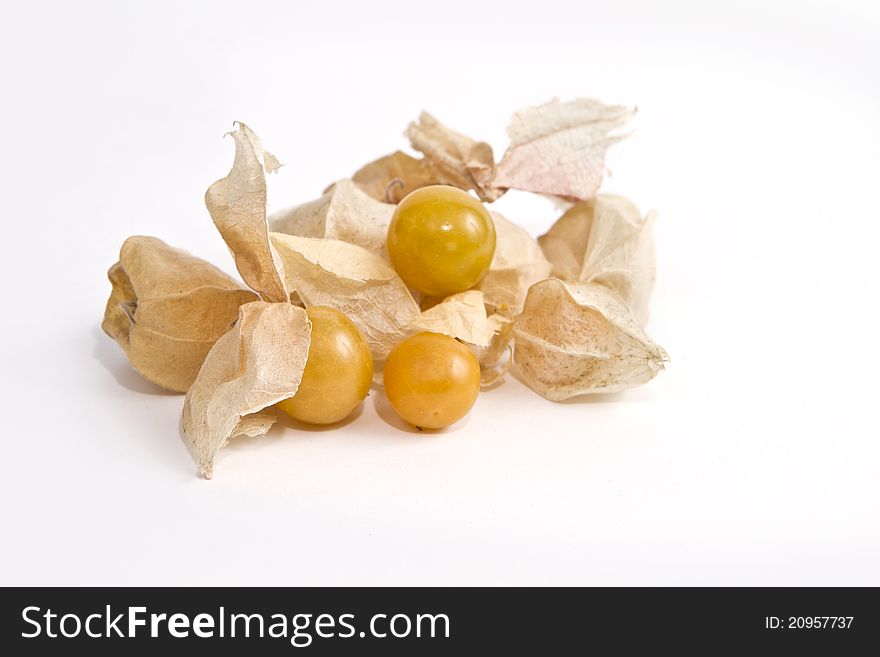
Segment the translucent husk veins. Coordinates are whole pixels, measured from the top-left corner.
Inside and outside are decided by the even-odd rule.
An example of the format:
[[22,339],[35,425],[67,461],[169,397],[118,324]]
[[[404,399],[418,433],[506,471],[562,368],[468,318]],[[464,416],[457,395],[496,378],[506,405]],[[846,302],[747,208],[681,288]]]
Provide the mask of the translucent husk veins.
[[655,264],[654,243],[652,231],[655,214],[651,213],[643,219],[635,204],[620,196],[599,194],[595,198],[573,205],[538,241],[547,259],[552,263],[554,276],[567,281],[586,283],[599,283],[616,292],[631,309],[640,324],[645,324],[648,317],[650,298],[655,278]]
[[270,231],[301,237],[334,239],[356,245],[380,256],[386,256],[386,234],[395,205],[376,200],[350,180],[344,179],[333,184],[323,196],[315,200],[274,213],[269,219]]
[[529,386],[544,397],[557,402],[581,394],[616,392],[637,386],[650,380],[662,369],[668,358],[664,350],[652,342],[633,316],[628,306],[612,291],[598,283],[568,283],[555,279],[548,279],[530,288],[523,312],[514,322],[514,360],[518,371]]

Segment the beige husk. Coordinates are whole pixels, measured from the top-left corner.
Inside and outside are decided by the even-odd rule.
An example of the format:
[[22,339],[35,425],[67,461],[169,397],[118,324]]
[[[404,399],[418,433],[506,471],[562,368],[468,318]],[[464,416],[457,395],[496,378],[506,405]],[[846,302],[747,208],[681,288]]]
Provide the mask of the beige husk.
[[207,478],[212,477],[215,455],[231,437],[266,434],[275,418],[271,405],[296,394],[308,355],[311,327],[305,310],[290,304],[281,261],[270,242],[266,214],[266,186],[264,169],[273,170],[280,166],[275,158],[264,152],[257,137],[244,124],[240,124],[234,135],[236,146],[235,160],[228,176],[212,185],[206,195],[206,203],[214,221],[231,251],[242,277],[266,299],[241,306],[235,326],[218,340],[208,355],[187,395],[183,408],[182,425],[201,473]]
[[478,142],[447,127],[427,112],[422,112],[417,121],[411,123],[405,132],[413,148],[423,153],[436,170],[453,185],[460,188],[474,190],[483,201],[492,201],[498,198],[502,192],[494,187],[495,165],[492,148],[486,142]]
[[266,184],[264,166],[265,161],[268,171],[276,170],[279,165],[276,159],[263,151],[260,141],[246,125],[238,122],[238,129],[231,133],[235,141],[235,160],[228,176],[212,184],[206,192],[205,202],[215,224],[232,253],[237,267],[245,282],[265,300],[273,302],[286,302],[290,298],[284,286],[283,270],[269,241],[266,214]]
[[537,241],[523,228],[509,221],[498,212],[490,212],[494,222],[496,234],[496,247],[494,256],[489,272],[475,288],[482,291],[488,310],[512,317],[521,311],[528,289],[535,283],[548,277],[552,267],[544,255]]
[[369,196],[381,202],[396,204],[409,193],[422,187],[438,184],[455,185],[455,181],[438,170],[428,158],[417,159],[400,151],[396,151],[365,165],[352,176],[352,181]]
[[414,189],[433,184],[444,184],[475,191],[482,201],[495,201],[508,189],[518,189],[574,201],[592,199],[601,184],[605,169],[605,153],[609,147],[626,137],[620,130],[635,114],[635,110],[623,106],[607,105],[593,99],[582,98],[564,102],[555,99],[545,104],[521,110],[513,115],[507,131],[511,141],[500,163],[495,164],[492,148],[487,142],[476,141],[446,126],[425,111],[407,127],[406,134],[413,148],[425,155],[421,160],[397,151],[365,165],[352,176],[352,180],[374,199],[395,204]]
[[475,347],[487,347],[501,326],[497,318],[490,319],[487,315],[482,293],[476,290],[471,290],[449,296],[439,303],[422,312],[410,324],[414,331],[426,331],[445,334],[458,339]]
[[488,315],[482,293],[477,290],[471,290],[452,295],[426,310],[413,320],[411,327],[415,331],[426,331],[440,333],[456,338],[471,348],[477,356],[483,367],[494,367],[503,354],[512,336],[508,329],[511,325],[511,321],[502,315],[496,314]]
[[267,408],[252,414],[244,416],[236,425],[232,433],[229,438],[230,440],[240,437],[248,437],[252,438],[264,436],[272,426],[278,420],[274,407],[267,407]]
[[477,348],[476,353],[481,366],[481,388],[486,389],[491,388],[501,381],[513,366],[512,349],[513,332],[514,322],[499,315],[493,315],[499,325],[499,329],[488,346],[484,348]]
[[579,99],[563,103],[556,99],[548,103],[515,113],[508,128],[511,143],[498,166],[493,184],[501,188],[513,188],[576,200],[585,200],[594,196],[602,181],[605,167],[604,161],[607,148],[627,136],[616,132],[630,120],[635,112],[626,107],[606,105],[593,99]]
[[649,380],[662,370],[667,359],[666,353],[647,336],[622,300],[602,285],[565,283],[557,279],[549,279],[531,287],[523,311],[514,321],[515,366],[530,387],[550,400],[559,401],[581,394],[613,392],[633,387]]
[[269,217],[270,231],[303,237],[335,239],[357,245],[379,255],[385,255],[387,231],[395,206],[375,200],[350,180],[344,179],[334,184],[324,195],[313,201],[279,211]]
[[567,281],[601,283],[618,294],[627,304],[640,324],[644,325],[648,318],[650,299],[655,279],[655,259],[652,227],[655,213],[651,213],[643,219],[637,207],[624,197],[601,194],[594,199],[574,205],[538,240],[547,258],[553,265],[553,276]]
[[305,311],[288,303],[271,303],[256,301],[241,307],[238,321],[233,329],[219,339],[208,355],[195,381],[187,394],[183,409],[182,426],[198,464],[199,472],[207,478],[212,478],[215,455],[233,435],[255,436],[265,434],[273,420],[271,413],[255,414],[296,393],[301,380],[308,354],[311,326]]
[[172,391],[185,392],[193,382],[205,357],[217,339],[229,330],[237,317],[239,306],[259,298],[252,291],[242,289],[237,282],[212,265],[153,237],[133,236],[125,241],[120,252],[120,260],[107,272],[113,287],[105,309],[102,327],[123,349],[131,364],[144,378]]
[[374,359],[380,364],[395,345],[408,334],[410,324],[419,313],[419,309],[408,289],[385,259],[358,246],[337,240],[300,237],[273,232],[270,238],[284,265],[288,288],[297,294],[306,307],[318,305],[333,307],[347,315],[363,334],[369,345]]

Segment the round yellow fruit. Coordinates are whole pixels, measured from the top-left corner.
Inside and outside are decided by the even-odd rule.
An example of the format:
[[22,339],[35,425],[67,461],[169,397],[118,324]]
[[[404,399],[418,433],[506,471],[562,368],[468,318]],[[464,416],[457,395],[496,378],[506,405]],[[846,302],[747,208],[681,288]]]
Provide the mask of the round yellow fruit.
[[474,404],[480,390],[480,368],[476,357],[470,349],[449,336],[428,332],[423,332],[406,339],[397,345],[389,355],[384,371],[384,386],[387,397],[394,410],[407,422],[419,428],[437,429],[449,426],[464,417]]
[[293,397],[275,404],[277,408],[294,419],[311,424],[328,424],[344,420],[366,396],[372,383],[373,363],[368,344],[356,326],[342,313],[332,308],[320,306],[314,306],[306,310],[312,326],[310,344],[307,361],[299,388]]
[[443,297],[469,289],[478,283],[488,271],[494,255],[496,238],[493,220],[483,204],[464,191],[451,186],[435,185],[418,189],[407,195],[396,207],[387,233],[387,248],[392,265],[407,285],[427,295]]

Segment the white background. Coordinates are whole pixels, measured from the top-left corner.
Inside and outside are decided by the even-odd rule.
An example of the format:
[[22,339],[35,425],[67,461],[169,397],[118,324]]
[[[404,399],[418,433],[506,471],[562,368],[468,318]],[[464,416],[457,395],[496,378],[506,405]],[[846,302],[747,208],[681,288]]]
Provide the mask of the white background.
[[[880,15],[870,2],[422,2],[397,3],[69,3],[3,2],[0,14],[2,152],[0,216],[4,292],[0,342],[3,425],[0,458],[0,584],[880,584],[880,450],[877,426],[880,319],[878,180],[880,173]],[[150,233],[234,271],[201,200],[208,183],[226,174],[232,158],[232,120],[246,120],[286,164],[269,189],[272,209],[309,199],[368,160],[405,145],[401,130],[423,109],[502,152],[509,113],[554,98],[586,96],[640,107],[634,136],[612,150],[605,189],[629,195],[643,210],[657,208],[658,279],[649,332],[672,356],[668,370],[633,392],[563,404],[546,402],[512,378],[480,399],[467,421],[438,436],[404,431],[374,391],[357,419],[332,431],[273,430],[267,440],[241,441],[221,453],[213,481],[200,480],[177,428],[182,399],[142,381],[99,326],[109,286],[105,276],[125,236]],[[499,208],[538,234],[557,217],[550,203],[511,193]]]

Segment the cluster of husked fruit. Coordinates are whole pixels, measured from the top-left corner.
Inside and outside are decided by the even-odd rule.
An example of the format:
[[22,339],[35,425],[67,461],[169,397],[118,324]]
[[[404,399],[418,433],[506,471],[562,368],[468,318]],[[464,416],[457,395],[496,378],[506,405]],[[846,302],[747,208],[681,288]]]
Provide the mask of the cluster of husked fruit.
[[[424,295],[444,297],[470,289],[481,280],[489,269],[495,250],[495,231],[492,219],[482,203],[464,191],[445,185],[433,185],[411,192],[396,207],[387,233],[387,250],[394,269],[406,284]],[[480,388],[480,365],[473,352],[454,338],[435,332],[421,332],[403,340],[389,354],[383,373],[384,388],[390,404],[403,419],[418,428],[437,429],[448,426],[465,416],[476,401]],[[327,424],[344,420],[368,394],[373,374],[373,363],[368,344],[356,326],[342,313],[329,307],[315,306],[306,309],[313,328],[308,358],[299,387],[294,397],[278,403],[275,407],[292,417],[306,423]]]
[[[488,143],[470,139],[424,113],[405,132],[420,158],[396,151],[368,163],[348,178],[335,181],[319,198],[268,215],[267,175],[282,166],[244,123],[233,132],[235,156],[229,173],[209,186],[204,199],[214,224],[233,255],[240,282],[209,263],[151,236],[128,237],[108,275],[112,286],[102,325],[142,376],[167,389],[186,394],[182,409],[181,428],[202,475],[211,478],[217,453],[234,437],[265,435],[281,412],[305,424],[330,425],[349,418],[374,385],[383,389],[390,405],[404,421],[420,429],[443,429],[467,416],[482,389],[498,384],[512,368],[524,384],[550,401],[623,390],[648,382],[664,367],[668,355],[644,331],[654,279],[653,212],[643,216],[636,205],[621,196],[600,193],[606,149],[619,140],[634,111],[588,99],[554,101],[515,113],[509,125],[510,144],[499,162]],[[486,206],[513,189],[553,198],[563,212],[540,238]]]

